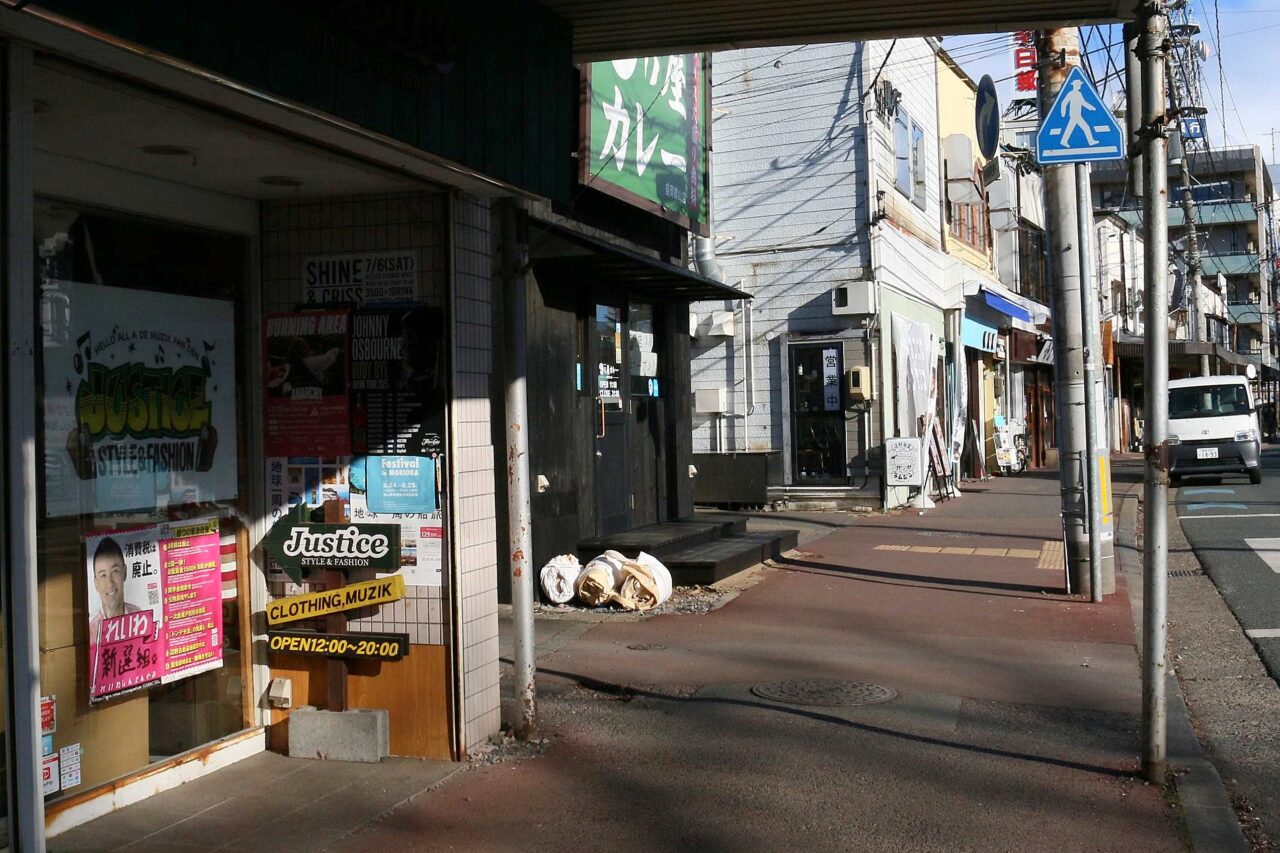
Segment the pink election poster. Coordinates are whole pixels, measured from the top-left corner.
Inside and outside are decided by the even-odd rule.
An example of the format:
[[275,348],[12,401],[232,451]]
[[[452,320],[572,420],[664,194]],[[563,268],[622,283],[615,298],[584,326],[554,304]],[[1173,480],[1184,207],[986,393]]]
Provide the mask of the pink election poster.
[[159,683],[173,681],[221,666],[222,608],[219,523],[216,517],[96,533],[86,536],[86,563],[89,585],[89,615],[90,701],[94,704]]
[[164,636],[165,657],[162,681],[169,682],[221,666],[222,598],[220,540],[218,518],[211,518],[160,525],[160,548],[163,584]]

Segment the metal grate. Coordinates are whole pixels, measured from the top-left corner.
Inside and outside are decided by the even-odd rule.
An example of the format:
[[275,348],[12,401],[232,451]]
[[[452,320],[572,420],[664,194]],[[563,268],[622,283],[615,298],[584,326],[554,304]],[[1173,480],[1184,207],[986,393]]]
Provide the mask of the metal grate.
[[1204,571],[1200,569],[1179,569],[1177,570],[1169,570],[1167,574],[1170,577],[1178,577],[1180,578],[1204,576]]
[[805,679],[767,683],[753,686],[751,692],[761,698],[788,704],[833,707],[844,707],[876,704],[889,701],[897,697],[897,692],[889,687],[872,683],[822,679]]

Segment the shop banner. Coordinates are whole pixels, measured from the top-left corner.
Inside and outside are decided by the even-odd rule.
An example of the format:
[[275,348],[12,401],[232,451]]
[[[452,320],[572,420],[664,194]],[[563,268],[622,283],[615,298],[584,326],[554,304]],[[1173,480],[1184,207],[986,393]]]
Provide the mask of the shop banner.
[[218,519],[208,518],[92,534],[86,537],[86,565],[90,591],[89,608],[90,701],[95,703],[159,683],[175,681],[222,665],[222,617]]
[[439,308],[416,307],[357,311],[353,317],[351,346],[353,442],[355,454],[426,456],[440,453],[447,392],[444,315]]
[[893,345],[897,375],[897,416],[899,433],[903,436],[922,436],[919,419],[924,418],[924,427],[928,426],[936,399],[937,339],[927,325],[894,314],[892,321]]
[[356,571],[361,570],[395,571],[400,565],[400,528],[395,524],[353,523],[330,524],[309,522],[307,507],[298,505],[274,523],[262,541],[264,552],[297,584],[312,570]]
[[399,660],[409,653],[409,635],[402,633],[327,634],[307,631],[268,631],[268,651],[275,653],[371,660]]
[[303,262],[303,277],[305,300],[308,304],[318,304],[348,302],[363,305],[412,302],[418,300],[420,275],[419,256],[417,250],[406,250],[318,256],[305,258]]
[[589,66],[588,82],[590,99],[585,111],[584,157],[580,158],[580,182],[676,221],[700,235],[708,234],[708,206],[705,194],[708,92],[700,53],[598,61]]
[[235,313],[230,301],[55,280],[46,285],[41,299],[51,300],[55,294],[65,310],[44,312],[43,371],[45,513],[49,517],[163,508],[173,505],[233,499],[237,496]]
[[275,599],[267,604],[266,613],[268,624],[275,625],[323,616],[329,614],[394,602],[404,597],[405,585],[401,577],[395,576],[389,578],[355,583],[332,589]]
[[266,354],[265,450],[268,456],[347,455],[351,451],[348,386],[349,311],[328,311],[270,315],[266,322],[264,350]]

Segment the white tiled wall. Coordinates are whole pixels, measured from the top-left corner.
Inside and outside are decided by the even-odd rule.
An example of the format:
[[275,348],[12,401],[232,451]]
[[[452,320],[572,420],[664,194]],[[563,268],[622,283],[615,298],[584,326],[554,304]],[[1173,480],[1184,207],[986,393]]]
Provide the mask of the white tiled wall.
[[463,748],[479,743],[500,729],[501,720],[499,681],[497,597],[497,537],[495,487],[496,455],[490,425],[490,387],[492,370],[492,244],[489,202],[460,196],[454,199],[454,372],[455,404],[452,412],[454,489],[460,577],[459,608],[462,631]]

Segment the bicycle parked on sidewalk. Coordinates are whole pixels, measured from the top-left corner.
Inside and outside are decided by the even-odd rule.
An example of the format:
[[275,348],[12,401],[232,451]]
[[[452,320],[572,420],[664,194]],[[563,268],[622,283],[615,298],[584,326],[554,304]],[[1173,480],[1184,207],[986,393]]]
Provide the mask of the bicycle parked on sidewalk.
[[1019,421],[1009,421],[997,427],[995,435],[996,443],[996,457],[1001,475],[1006,476],[1025,472],[1029,463],[1029,437],[1024,423]]

